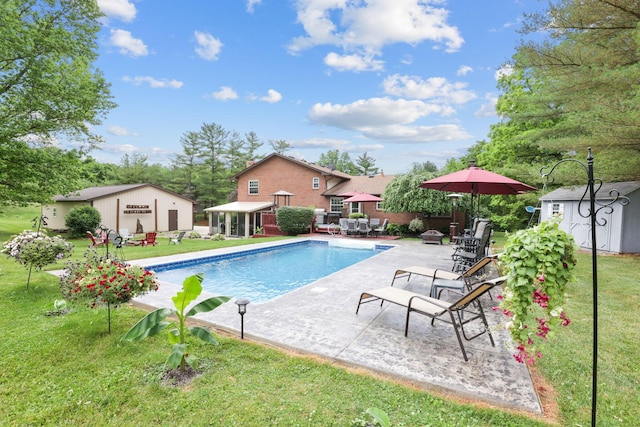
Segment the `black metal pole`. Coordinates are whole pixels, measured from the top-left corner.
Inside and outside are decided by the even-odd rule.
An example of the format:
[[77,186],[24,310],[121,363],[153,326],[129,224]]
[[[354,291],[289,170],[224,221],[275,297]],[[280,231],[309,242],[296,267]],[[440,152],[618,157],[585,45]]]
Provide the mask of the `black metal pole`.
[[593,325],[592,378],[592,397],[591,426],[596,427],[597,412],[596,408],[597,402],[597,373],[598,351],[598,289],[597,258],[596,235],[596,217],[597,213],[595,209],[595,188],[593,165],[593,158],[590,147],[588,151],[587,162],[588,182],[590,198],[591,241],[592,245],[592,276],[593,298]]
[[241,339],[244,339],[244,323],[243,321],[244,317],[244,313],[241,313]]

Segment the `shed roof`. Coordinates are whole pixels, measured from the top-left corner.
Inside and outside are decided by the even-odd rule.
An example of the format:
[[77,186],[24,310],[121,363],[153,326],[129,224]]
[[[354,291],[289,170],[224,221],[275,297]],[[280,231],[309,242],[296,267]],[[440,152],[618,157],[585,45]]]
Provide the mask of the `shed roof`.
[[[603,183],[596,196],[597,199],[604,200],[610,200],[616,196],[609,193],[614,190],[618,191],[619,195],[627,196],[640,188],[640,181],[630,181],[626,182]],[[557,189],[542,196],[539,200],[546,201],[580,201],[588,187],[585,186],[575,187],[565,187]]]
[[130,184],[106,186],[89,187],[67,195],[58,195],[54,197],[54,201],[59,202],[67,202],[90,201],[96,200],[102,198],[107,197],[126,192],[131,190],[148,186],[153,187],[183,199],[188,200],[194,204],[193,200],[179,194],[167,190],[155,185],[147,183],[143,183],[139,184]]

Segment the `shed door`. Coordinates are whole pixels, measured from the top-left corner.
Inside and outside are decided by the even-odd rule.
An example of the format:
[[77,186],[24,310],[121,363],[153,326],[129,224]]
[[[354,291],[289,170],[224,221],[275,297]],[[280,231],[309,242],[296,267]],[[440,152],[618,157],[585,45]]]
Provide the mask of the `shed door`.
[[168,210],[168,231],[173,231],[178,230],[178,210]]

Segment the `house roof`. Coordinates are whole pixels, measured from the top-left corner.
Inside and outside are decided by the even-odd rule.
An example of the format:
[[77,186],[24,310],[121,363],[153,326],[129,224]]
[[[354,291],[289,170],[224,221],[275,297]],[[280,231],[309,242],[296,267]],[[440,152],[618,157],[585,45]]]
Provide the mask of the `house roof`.
[[333,176],[345,179],[351,179],[352,177],[345,173],[312,163],[296,159],[292,157],[276,153],[272,153],[264,158],[250,165],[240,172],[232,177],[236,180],[245,173],[255,168],[265,162],[275,157],[277,157],[296,164],[323,174],[321,175]]
[[327,190],[322,194],[325,196],[336,196],[352,192],[362,192],[380,196],[384,191],[387,185],[394,179],[394,175],[375,175],[373,176],[352,176],[350,180],[339,184]]
[[[640,181],[629,181],[627,182],[603,183],[595,197],[600,200],[611,200],[616,196],[609,193],[615,189],[619,194],[619,195],[626,196],[640,188]],[[557,201],[561,200],[568,201],[577,201],[581,199],[585,193],[587,186],[582,186],[580,187],[565,187],[557,189],[541,197],[540,200],[545,201]],[[588,199],[588,193],[586,197]]]
[[205,212],[239,212],[248,213],[263,210],[269,208],[273,206],[273,202],[236,202],[238,201],[222,205],[211,207],[204,209]]
[[153,187],[194,203],[192,200],[179,194],[166,190],[161,187],[151,184],[144,183],[140,184],[132,184],[105,186],[89,187],[67,195],[58,195],[54,197],[54,201],[59,202],[68,202],[91,201],[107,197],[126,192],[131,190],[148,186]]

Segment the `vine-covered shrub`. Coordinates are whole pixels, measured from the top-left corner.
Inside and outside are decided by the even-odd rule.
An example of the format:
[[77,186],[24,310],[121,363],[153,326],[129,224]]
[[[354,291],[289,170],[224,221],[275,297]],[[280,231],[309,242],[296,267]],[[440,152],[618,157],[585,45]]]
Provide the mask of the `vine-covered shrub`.
[[285,232],[291,235],[295,235],[306,232],[312,224],[314,213],[313,209],[301,207],[282,206],[277,210],[276,215],[277,223],[281,231]]
[[95,230],[100,225],[101,217],[99,211],[91,206],[81,206],[73,208],[67,215],[65,218],[65,223],[70,237],[82,237],[86,236],[86,232]]
[[555,218],[531,228],[518,231],[509,236],[503,253],[500,258],[500,263],[507,276],[503,293],[500,297],[500,308],[509,319],[506,324],[516,347],[514,356],[519,362],[533,364],[537,358],[542,357],[542,350],[547,340],[553,337],[560,325],[567,326],[570,322],[564,311],[566,300],[565,290],[568,282],[573,279],[572,273],[576,263],[575,253],[577,248],[571,235],[559,229],[559,219]]

